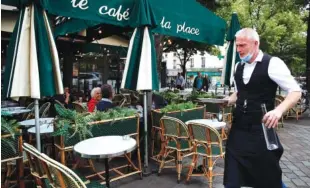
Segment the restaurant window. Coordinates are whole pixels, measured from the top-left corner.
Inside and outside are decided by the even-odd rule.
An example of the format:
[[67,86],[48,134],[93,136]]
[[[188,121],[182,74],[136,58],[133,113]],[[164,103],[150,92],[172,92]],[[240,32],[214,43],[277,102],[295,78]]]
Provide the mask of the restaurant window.
[[194,59],[192,57],[190,60],[190,67],[193,68],[194,66]]
[[201,67],[204,68],[205,68],[205,59],[206,61],[205,57],[201,57],[201,62],[202,60]]

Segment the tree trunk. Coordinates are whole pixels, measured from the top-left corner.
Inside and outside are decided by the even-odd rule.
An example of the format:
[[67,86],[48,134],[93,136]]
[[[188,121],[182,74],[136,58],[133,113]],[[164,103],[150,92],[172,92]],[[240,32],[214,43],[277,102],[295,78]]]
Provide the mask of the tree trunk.
[[182,67],[182,74],[185,80],[186,78],[186,70],[187,56],[187,52],[185,48],[182,49],[184,53],[183,56],[183,63],[181,63]]
[[163,45],[162,43],[163,39],[163,35],[160,35],[158,34],[154,36],[155,41],[156,57],[157,65],[158,79],[160,80],[162,79],[160,79],[162,75],[161,74],[161,67],[162,67],[161,65],[162,61]]

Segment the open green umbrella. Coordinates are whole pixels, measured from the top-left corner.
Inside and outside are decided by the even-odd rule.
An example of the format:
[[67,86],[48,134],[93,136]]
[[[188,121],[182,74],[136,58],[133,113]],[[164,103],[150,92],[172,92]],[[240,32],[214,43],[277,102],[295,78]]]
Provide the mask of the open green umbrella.
[[130,19],[130,26],[135,29],[131,38],[127,54],[126,62],[123,77],[121,88],[133,90],[144,90],[144,130],[145,148],[144,165],[145,169],[148,168],[148,162],[147,123],[147,91],[158,90],[159,88],[158,78],[156,64],[156,57],[154,41],[153,36],[150,29],[155,27],[157,25],[155,17],[151,7],[148,0],[137,0],[132,12],[134,13]]
[[37,148],[40,150],[39,112],[38,101],[42,96],[52,96],[56,94],[63,94],[63,88],[59,64],[58,54],[48,19],[44,10],[39,5],[32,3],[27,5],[24,0],[20,2],[20,14],[15,26],[8,50],[4,81],[4,93],[7,98],[17,99],[20,97],[30,97],[35,99],[36,138],[37,144]]
[[226,85],[231,86],[233,82],[234,69],[236,62],[239,62],[240,60],[239,56],[236,51],[235,36],[235,35],[241,28],[240,29],[240,24],[238,18],[237,13],[233,13],[231,19],[230,26],[229,26],[227,34],[226,39],[228,42],[228,47],[224,62],[221,80],[221,83]]

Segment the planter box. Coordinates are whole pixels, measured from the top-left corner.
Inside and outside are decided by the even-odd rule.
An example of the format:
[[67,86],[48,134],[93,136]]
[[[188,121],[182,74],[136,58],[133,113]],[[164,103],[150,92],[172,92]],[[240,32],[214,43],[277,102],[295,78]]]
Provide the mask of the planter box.
[[197,107],[192,109],[188,109],[183,111],[178,111],[168,112],[165,114],[161,112],[160,113],[160,109],[153,110],[151,111],[152,125],[154,127],[160,127],[160,120],[164,115],[177,118],[184,122],[195,119],[204,119],[205,115],[205,106],[199,106]]

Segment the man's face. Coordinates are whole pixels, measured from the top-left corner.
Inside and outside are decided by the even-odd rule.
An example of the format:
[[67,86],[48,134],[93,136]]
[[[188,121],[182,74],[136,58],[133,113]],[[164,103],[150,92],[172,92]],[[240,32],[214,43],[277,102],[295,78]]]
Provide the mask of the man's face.
[[242,58],[246,57],[249,53],[253,54],[256,48],[257,50],[258,44],[258,42],[253,40],[254,39],[250,39],[245,37],[237,37],[236,40],[236,49],[240,56]]
[[201,77],[201,73],[198,73],[198,77]]

